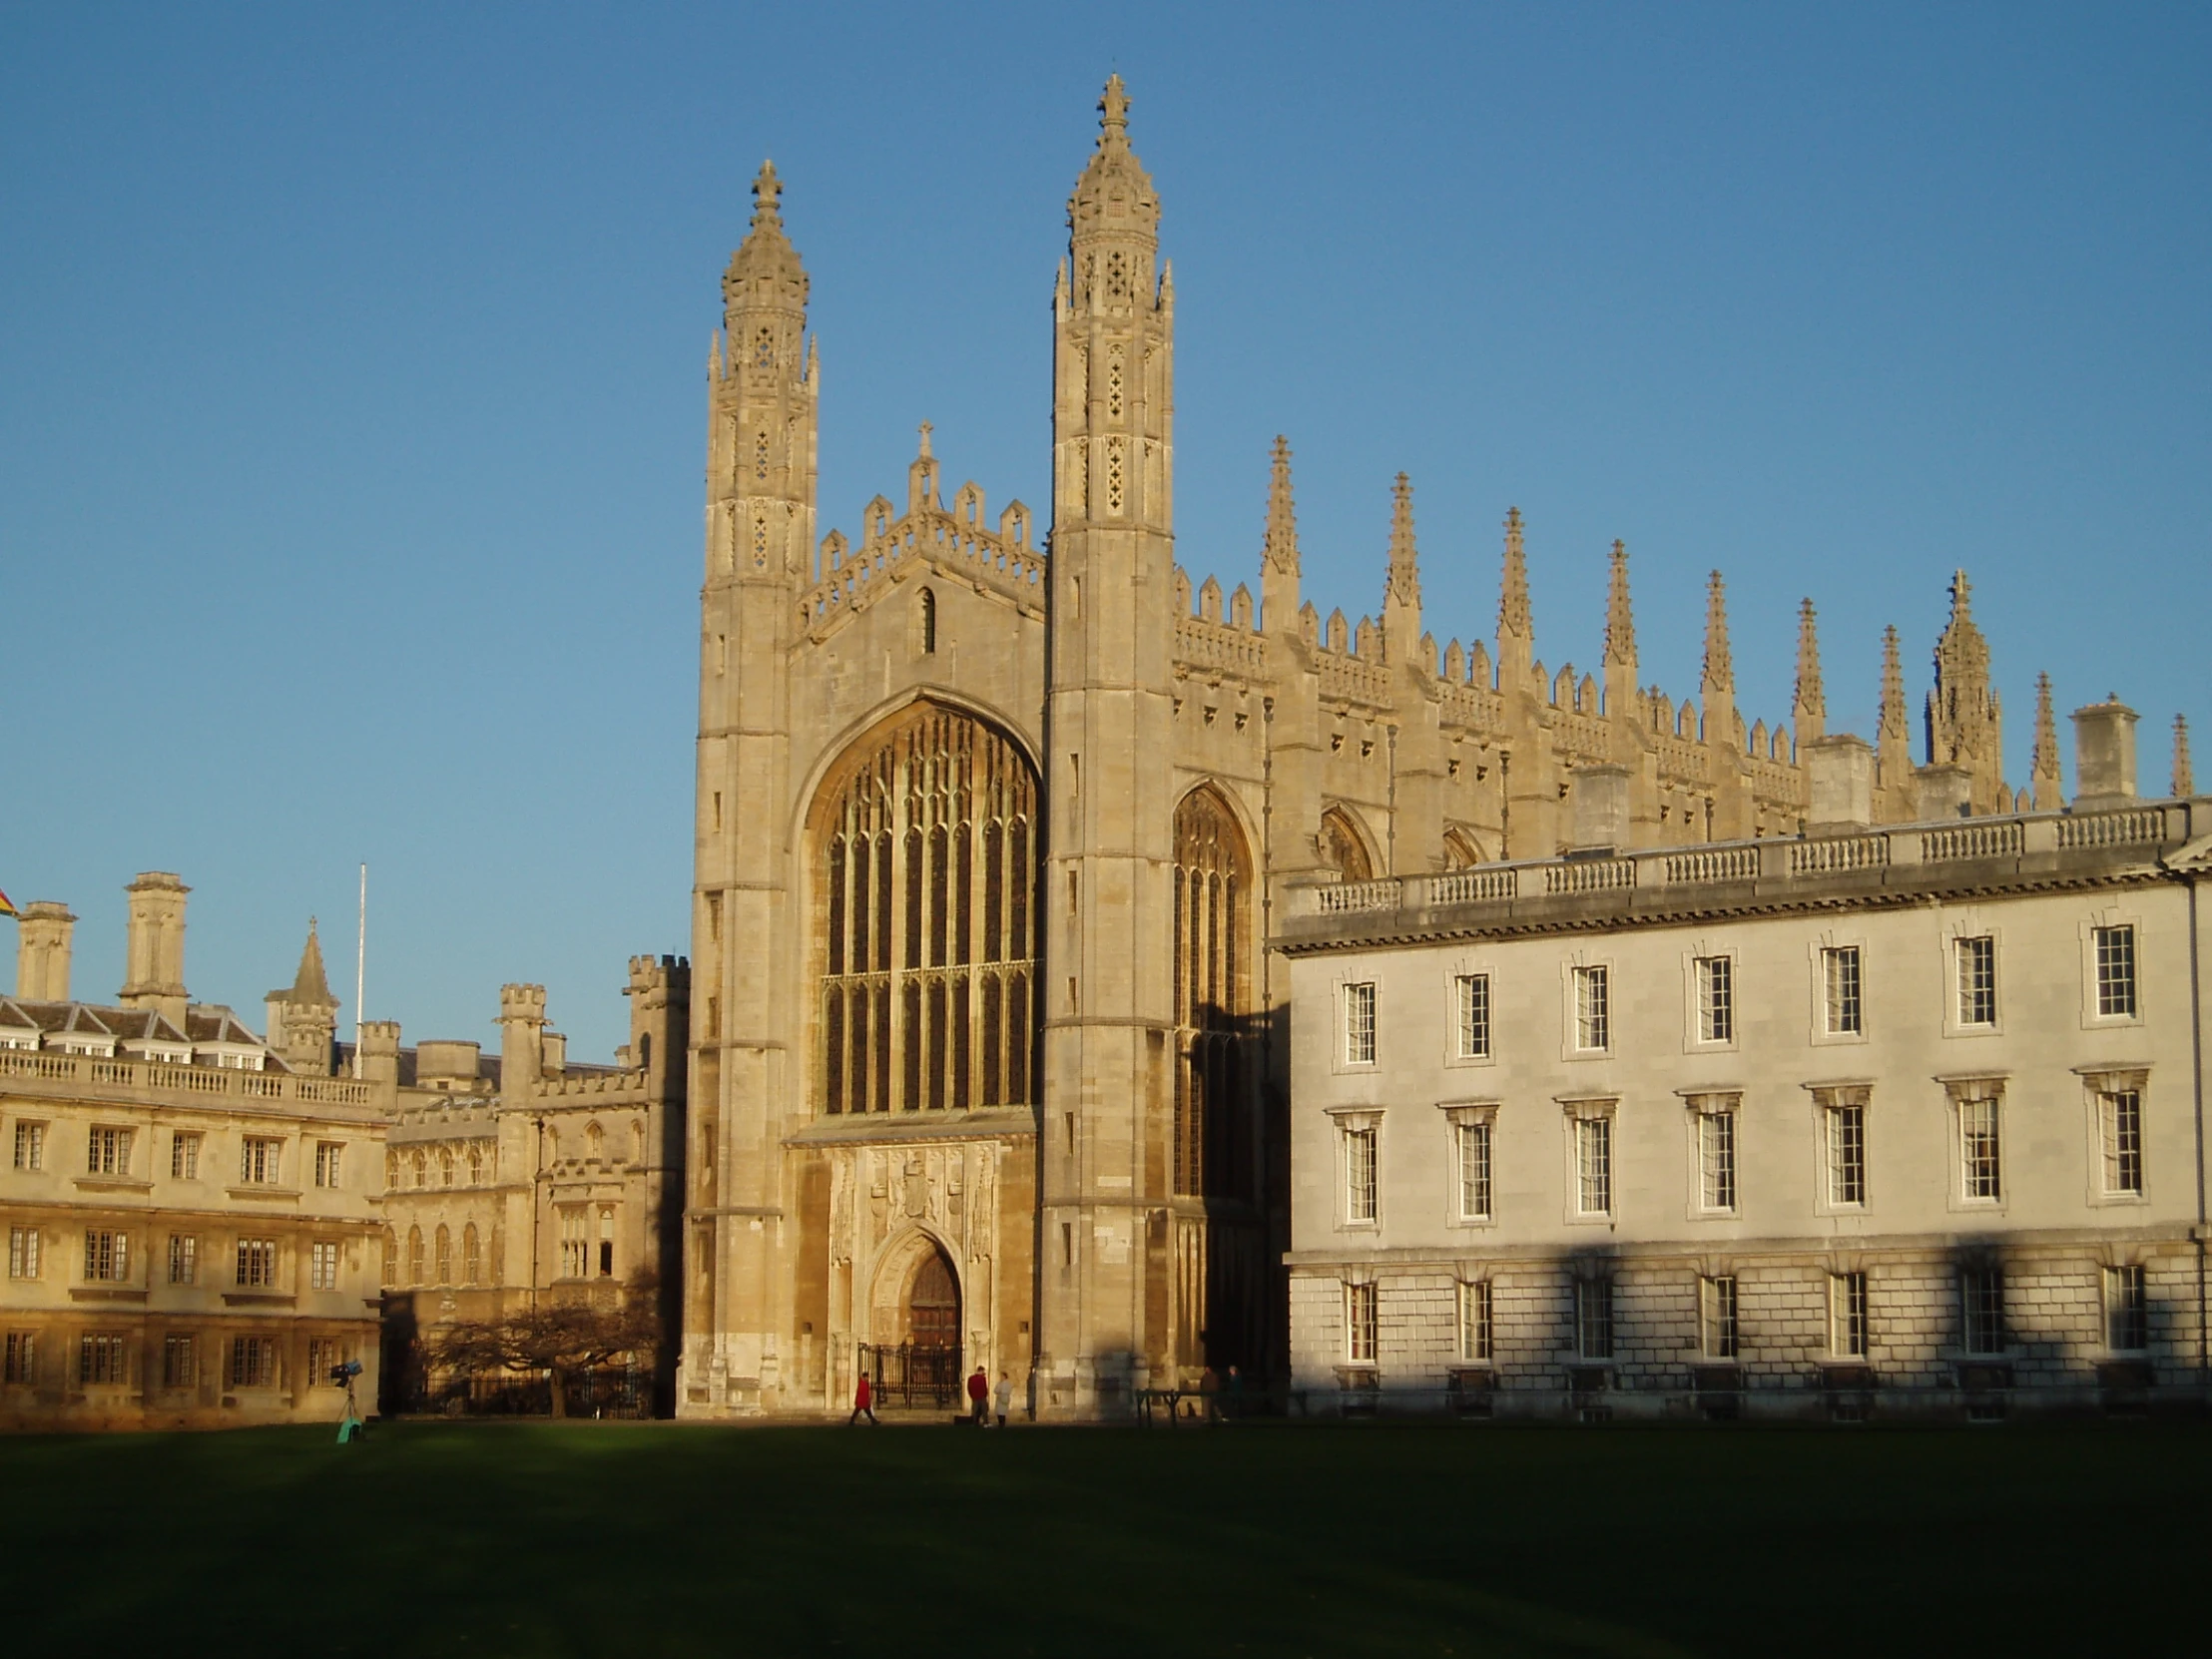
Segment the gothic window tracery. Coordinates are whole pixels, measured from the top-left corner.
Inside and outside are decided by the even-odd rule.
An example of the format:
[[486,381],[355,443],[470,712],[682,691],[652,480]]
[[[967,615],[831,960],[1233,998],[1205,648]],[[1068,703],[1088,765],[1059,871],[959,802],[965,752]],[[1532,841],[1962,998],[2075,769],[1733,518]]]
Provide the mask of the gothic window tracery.
[[761,368],[774,368],[776,360],[776,347],[773,327],[764,324],[758,329],[755,339],[755,364]]
[[1373,863],[1363,837],[1342,809],[1333,808],[1324,814],[1320,835],[1321,850],[1325,862],[1336,870],[1344,882],[1362,882],[1374,877]]
[[1034,1102],[1036,775],[1011,742],[975,719],[921,703],[868,744],[817,810],[819,1012],[818,1095],[823,1111],[836,1113],[954,1109]]
[[1245,1088],[1251,1005],[1248,931],[1252,878],[1243,835],[1228,808],[1211,789],[1198,789],[1184,800],[1175,817],[1174,1000],[1179,1060],[1175,1082],[1174,1189],[1179,1196],[1249,1196],[1252,1178],[1249,1116]]

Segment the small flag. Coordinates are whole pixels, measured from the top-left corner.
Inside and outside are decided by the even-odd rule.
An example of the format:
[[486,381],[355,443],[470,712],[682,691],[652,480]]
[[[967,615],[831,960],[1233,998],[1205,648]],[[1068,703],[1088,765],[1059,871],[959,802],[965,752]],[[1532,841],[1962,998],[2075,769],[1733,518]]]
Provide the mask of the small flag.
[[0,891],[0,915],[17,916],[20,920],[20,913],[7,896],[4,891]]

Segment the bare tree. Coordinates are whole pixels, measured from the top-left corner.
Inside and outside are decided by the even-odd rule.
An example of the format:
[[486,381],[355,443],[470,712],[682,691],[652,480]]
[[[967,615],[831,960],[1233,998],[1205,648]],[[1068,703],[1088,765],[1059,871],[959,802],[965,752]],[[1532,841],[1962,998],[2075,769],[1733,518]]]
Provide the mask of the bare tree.
[[546,1375],[550,1381],[552,1415],[567,1416],[568,1391],[576,1377],[629,1357],[643,1370],[650,1370],[661,1338],[657,1278],[643,1270],[616,1294],[599,1300],[544,1292],[550,1299],[531,1307],[512,1310],[494,1322],[458,1323],[438,1330],[427,1344],[430,1367],[451,1375],[472,1377],[503,1374]]

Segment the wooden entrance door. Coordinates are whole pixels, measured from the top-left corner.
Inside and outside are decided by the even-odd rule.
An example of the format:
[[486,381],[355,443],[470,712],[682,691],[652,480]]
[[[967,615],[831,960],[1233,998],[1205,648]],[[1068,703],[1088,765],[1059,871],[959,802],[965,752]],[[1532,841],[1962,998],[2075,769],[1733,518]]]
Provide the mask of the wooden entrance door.
[[925,1259],[916,1273],[908,1297],[908,1340],[914,1347],[954,1349],[959,1346],[960,1323],[958,1293],[951,1266],[939,1250]]

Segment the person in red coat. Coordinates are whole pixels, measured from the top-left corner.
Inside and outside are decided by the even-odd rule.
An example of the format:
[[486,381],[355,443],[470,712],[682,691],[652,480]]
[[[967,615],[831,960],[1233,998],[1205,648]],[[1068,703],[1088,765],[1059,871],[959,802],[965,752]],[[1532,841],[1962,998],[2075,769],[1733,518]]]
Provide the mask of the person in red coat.
[[848,1419],[848,1426],[855,1425],[863,1413],[871,1425],[880,1425],[872,1409],[872,1390],[870,1379],[862,1372],[857,1381],[854,1397],[854,1408]]
[[966,1390],[971,1403],[972,1418],[978,1426],[984,1426],[987,1422],[988,1383],[984,1367],[978,1366],[967,1380]]

